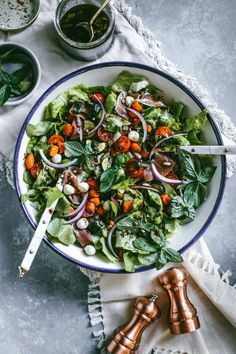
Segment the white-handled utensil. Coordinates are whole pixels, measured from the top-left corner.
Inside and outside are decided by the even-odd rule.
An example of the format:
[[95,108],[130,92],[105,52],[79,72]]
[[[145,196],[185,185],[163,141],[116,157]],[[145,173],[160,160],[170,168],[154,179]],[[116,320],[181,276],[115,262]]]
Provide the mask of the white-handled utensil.
[[[48,226],[50,222],[55,209],[59,198],[53,202],[51,206],[45,209],[39,222],[31,241],[29,245],[23,260],[20,266],[19,267],[19,277],[22,278],[30,269],[32,263],[35,257]],[[62,191],[62,179],[61,176],[58,180],[57,185],[56,185],[59,190]]]
[[180,149],[189,152],[190,154],[217,155],[236,155],[236,145],[232,145],[214,146],[207,146],[199,145],[195,146],[191,145],[192,146],[181,146]]

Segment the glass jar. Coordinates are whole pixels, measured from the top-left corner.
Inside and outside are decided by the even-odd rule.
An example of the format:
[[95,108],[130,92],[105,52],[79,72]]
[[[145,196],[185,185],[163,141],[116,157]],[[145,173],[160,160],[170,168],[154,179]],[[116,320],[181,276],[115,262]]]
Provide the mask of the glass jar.
[[110,20],[108,29],[103,35],[103,36],[94,41],[86,43],[80,43],[72,40],[65,35],[62,30],[60,24],[61,20],[65,13],[75,6],[85,4],[94,5],[98,7],[101,6],[101,1],[97,0],[62,0],[57,7],[54,22],[55,28],[57,32],[61,46],[63,47],[68,54],[77,59],[88,61],[95,60],[100,57],[107,52],[111,45],[113,40],[115,24],[115,17],[111,9],[110,5],[107,5],[103,11],[106,13]]

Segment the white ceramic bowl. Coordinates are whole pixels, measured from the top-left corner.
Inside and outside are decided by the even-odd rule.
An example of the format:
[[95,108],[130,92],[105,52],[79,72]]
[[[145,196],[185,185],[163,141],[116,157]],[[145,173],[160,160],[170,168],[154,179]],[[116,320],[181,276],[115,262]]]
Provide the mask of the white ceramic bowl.
[[27,47],[23,45],[13,42],[5,42],[1,44],[0,45],[0,53],[7,51],[14,48],[20,52],[26,54],[32,61],[32,66],[34,82],[32,87],[29,92],[28,92],[21,96],[17,97],[11,98],[6,102],[5,102],[4,106],[15,106],[20,104],[27,100],[33,93],[38,87],[41,79],[41,68],[38,60],[34,53]]
[[[156,69],[147,66],[134,63],[120,62],[109,62],[85,67],[70,74],[60,79],[43,94],[31,110],[23,126],[19,135],[16,147],[14,165],[14,170],[16,189],[19,196],[27,191],[27,185],[23,182],[24,160],[24,156],[27,144],[29,139],[25,131],[28,123],[36,124],[42,119],[45,106],[55,98],[59,94],[65,91],[69,88],[82,83],[89,86],[105,85],[109,85],[116,79],[118,74],[123,70],[128,70],[133,73],[145,76],[151,83],[164,90],[166,99],[181,101],[189,107],[189,115],[194,115],[204,108],[203,105],[194,94],[183,85],[175,79]],[[176,231],[170,239],[169,246],[182,252],[195,243],[203,234],[213,219],[221,201],[223,194],[226,177],[226,162],[225,157],[216,156],[214,159],[214,164],[217,168],[210,185],[210,189],[208,198],[197,211],[195,220],[192,222],[183,226]],[[113,264],[105,261],[95,256],[92,257],[86,256],[82,249],[74,245],[68,246],[58,243],[52,243],[45,235],[44,240],[52,249],[67,259],[83,267],[98,271],[116,273],[120,273],[124,272],[122,264]],[[222,140],[218,129],[212,117],[208,114],[208,121],[204,130],[205,139],[208,145],[222,145]],[[23,204],[23,209],[31,225],[35,228],[36,224],[35,220],[34,211],[29,202]],[[137,272],[146,270],[154,267],[154,263],[147,266],[139,266],[135,268]]]

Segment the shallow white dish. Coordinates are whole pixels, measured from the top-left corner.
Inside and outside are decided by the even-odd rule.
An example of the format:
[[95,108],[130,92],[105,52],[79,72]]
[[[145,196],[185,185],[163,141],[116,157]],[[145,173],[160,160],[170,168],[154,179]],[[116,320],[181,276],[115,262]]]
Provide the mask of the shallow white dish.
[[[42,119],[45,106],[55,98],[59,94],[74,86],[82,83],[89,86],[109,85],[116,79],[118,74],[123,70],[128,70],[132,73],[145,76],[150,82],[164,91],[166,99],[181,101],[188,106],[189,111],[189,115],[193,115],[204,109],[203,105],[193,93],[183,85],[175,79],[156,69],[135,63],[119,62],[109,62],[85,67],[70,74],[60,79],[43,94],[31,110],[23,126],[19,135],[16,147],[14,163],[14,173],[16,188],[18,196],[27,191],[27,186],[23,180],[24,164],[24,156],[27,144],[29,139],[25,131],[29,123],[36,124]],[[216,156],[214,159],[214,164],[217,168],[210,185],[209,195],[207,199],[197,211],[195,220],[192,222],[183,226],[176,231],[170,239],[169,246],[182,252],[195,243],[203,234],[213,219],[221,202],[223,195],[226,177],[226,162],[225,157]],[[117,273],[125,272],[121,264],[113,264],[105,261],[95,256],[92,257],[86,256],[82,249],[77,246],[65,246],[59,243],[53,243],[44,237],[45,242],[58,253],[73,262],[83,267],[98,271]],[[222,145],[222,140],[218,128],[210,115],[208,115],[208,121],[204,130],[205,139],[207,144],[212,145]],[[36,224],[34,214],[34,210],[29,202],[22,205],[24,211],[29,221],[34,228]],[[144,271],[155,267],[154,263],[147,266],[140,266],[136,267],[136,272]]]

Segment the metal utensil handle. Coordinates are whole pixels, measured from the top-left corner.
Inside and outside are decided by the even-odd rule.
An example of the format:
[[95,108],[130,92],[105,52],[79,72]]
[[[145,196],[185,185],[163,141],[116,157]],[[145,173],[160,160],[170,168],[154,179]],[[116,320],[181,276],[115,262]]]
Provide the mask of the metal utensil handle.
[[89,23],[91,27],[94,21],[101,12],[107,5],[111,0],[105,0],[103,4],[101,6],[93,16],[89,22]]
[[197,154],[216,155],[236,155],[236,145],[232,145],[214,146],[205,146],[200,145],[196,146],[182,146],[181,149],[186,151],[192,154]]
[[45,234],[52,215],[56,206],[58,200],[56,200],[51,206],[50,208],[46,208],[42,215],[42,216],[34,234],[29,245],[23,260],[20,267],[19,268],[20,273],[20,277],[23,277],[25,273],[29,271],[30,268],[36,254],[43,238]]
[[[42,240],[45,234],[57,204],[59,198],[53,202],[51,206],[45,209],[42,215],[34,234],[28,247],[26,253],[22,262],[20,266],[19,267],[19,276],[22,278],[26,272],[28,272],[34,259]],[[61,182],[62,182],[61,176],[58,180],[57,184],[57,188],[61,191],[62,191],[62,186]]]

